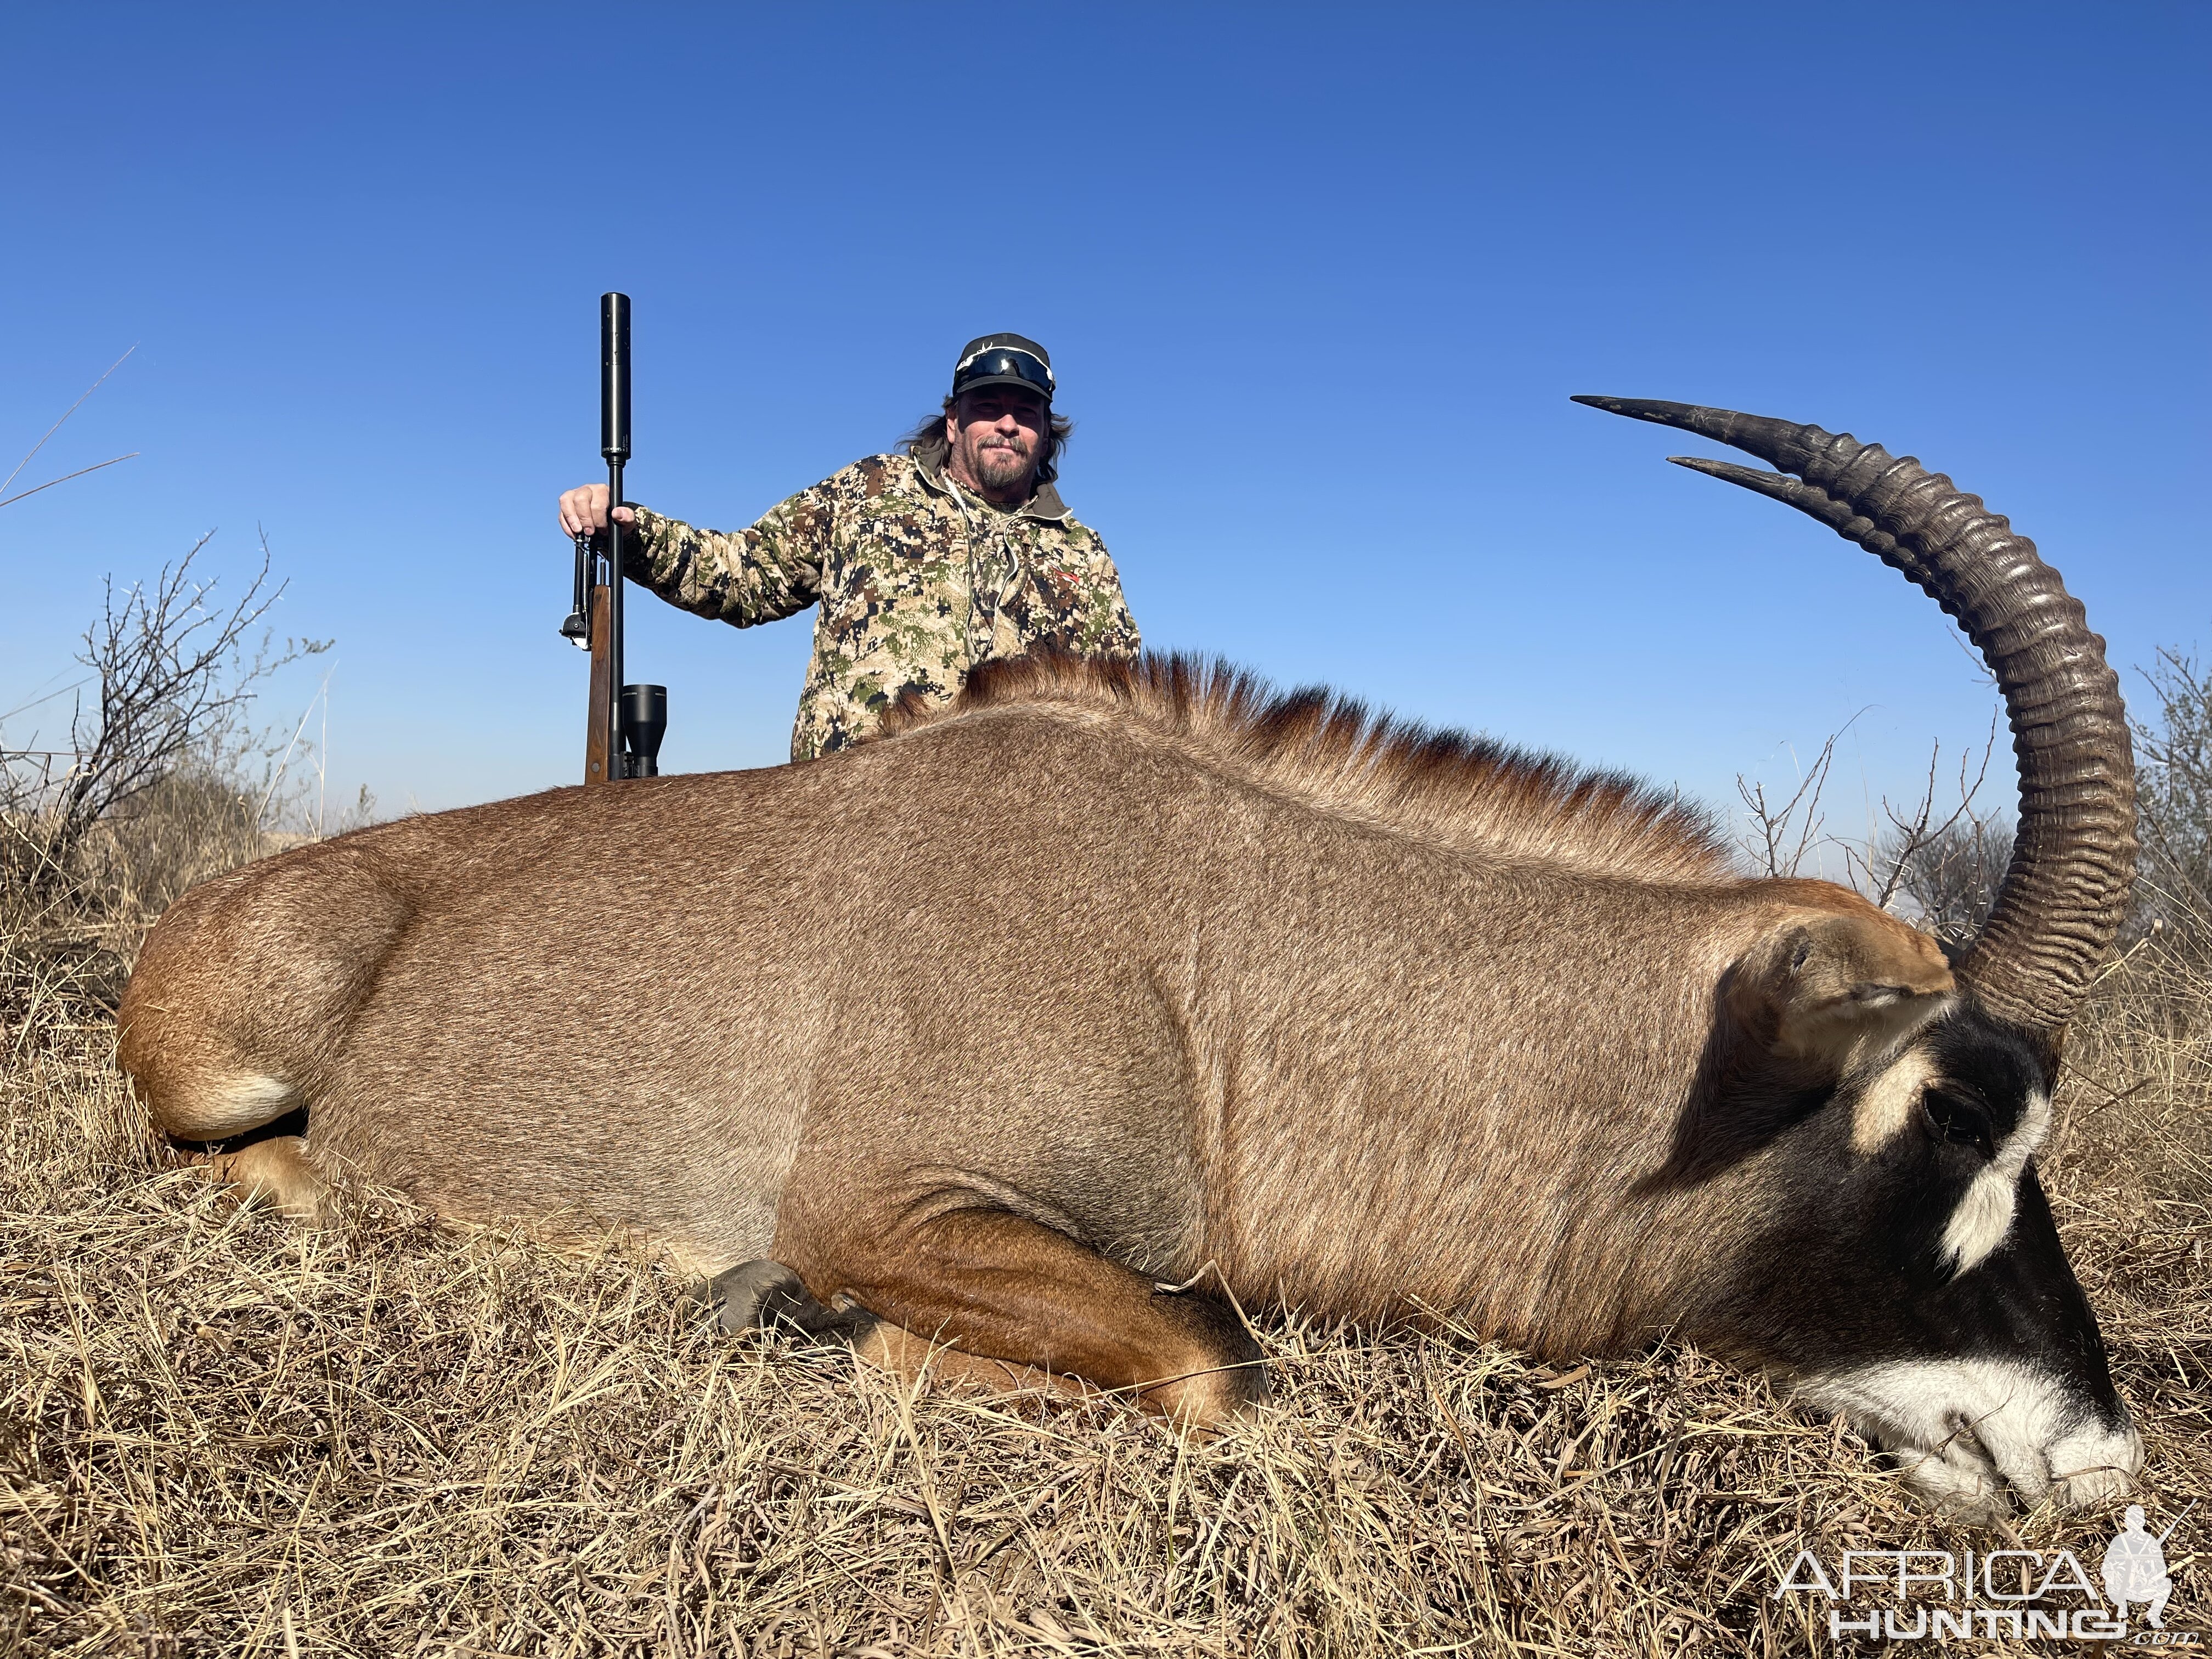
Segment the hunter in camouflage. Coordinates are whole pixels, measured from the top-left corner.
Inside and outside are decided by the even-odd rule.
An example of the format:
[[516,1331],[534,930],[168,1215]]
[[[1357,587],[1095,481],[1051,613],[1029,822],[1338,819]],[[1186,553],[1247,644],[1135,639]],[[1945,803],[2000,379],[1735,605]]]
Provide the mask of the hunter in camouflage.
[[[783,502],[746,531],[709,532],[629,503],[637,533],[626,538],[625,574],[671,602],[702,616],[747,627],[817,607],[812,655],[791,742],[793,760],[812,758],[869,736],[906,690],[931,705],[950,701],[975,664],[1048,645],[1087,655],[1134,656],[1140,640],[1103,541],[1070,514],[1052,482],[1066,424],[1050,412],[1051,373],[1043,349],[1012,335],[973,341],[961,356],[943,418],[923,423],[901,453],[869,456]],[[591,528],[605,523],[604,487],[562,497],[563,526],[597,507]]]
[[626,574],[674,605],[741,627],[782,618],[818,604],[813,649],[791,743],[794,760],[828,752],[870,734],[904,689],[935,703],[949,701],[975,664],[1048,643],[1085,654],[1134,654],[1139,643],[1110,557],[1098,535],[1073,518],[1049,483],[1016,511],[1000,510],[917,457],[885,453],[861,460],[779,505],[748,530],[728,533],[699,530],[641,507]]

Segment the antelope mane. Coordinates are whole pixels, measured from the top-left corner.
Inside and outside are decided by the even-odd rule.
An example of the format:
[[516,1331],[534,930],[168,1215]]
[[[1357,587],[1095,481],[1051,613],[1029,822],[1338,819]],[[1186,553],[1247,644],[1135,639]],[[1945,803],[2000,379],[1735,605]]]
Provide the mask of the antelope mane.
[[1594,872],[1645,881],[1701,883],[1736,878],[1731,854],[1709,815],[1699,806],[1623,774],[1588,770],[1562,758],[1374,712],[1360,702],[1316,686],[1281,692],[1249,671],[1182,653],[1146,656],[1136,663],[1050,653],[988,661],[971,673],[954,702],[933,708],[905,693],[884,721],[884,738],[1019,710],[1065,719],[1130,722],[1172,744],[1203,766],[1334,813],[1353,817],[1455,850],[1571,864]]

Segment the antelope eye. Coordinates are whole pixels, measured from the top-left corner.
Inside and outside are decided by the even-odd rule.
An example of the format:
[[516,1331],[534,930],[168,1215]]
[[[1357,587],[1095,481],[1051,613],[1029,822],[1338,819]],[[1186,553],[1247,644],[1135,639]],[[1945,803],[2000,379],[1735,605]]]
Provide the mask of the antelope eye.
[[1922,1104],[1930,1127],[1938,1138],[1952,1143],[1977,1147],[1984,1158],[1994,1158],[1995,1147],[1989,1112],[1984,1103],[1972,1096],[1941,1087],[1926,1090]]

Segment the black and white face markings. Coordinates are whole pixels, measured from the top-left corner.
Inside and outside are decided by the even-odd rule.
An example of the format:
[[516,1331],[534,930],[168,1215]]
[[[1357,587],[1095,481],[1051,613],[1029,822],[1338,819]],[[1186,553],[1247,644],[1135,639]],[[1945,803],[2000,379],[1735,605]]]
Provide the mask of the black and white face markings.
[[1936,1267],[1957,1277],[1978,1267],[2002,1243],[2012,1226],[2021,1176],[2049,1134],[2052,1109],[2042,1069],[2025,1046],[1965,1008],[1925,1029],[1858,1091],[1851,1107],[1853,1150],[1882,1163],[1890,1179],[1905,1184],[1905,1208]]
[[2087,1502],[2123,1490],[2141,1461],[2141,1443],[2113,1388],[2094,1319],[2069,1267],[2030,1161],[2050,1132],[2049,1085],[2041,1064],[2024,1043],[1965,1000],[1857,1078],[1850,1078],[1778,1148],[1769,1210],[1735,1294],[1737,1327],[1782,1362],[1810,1405],[1841,1412],[1896,1455],[1910,1483],[1942,1505],[1976,1515],[2002,1514],[2016,1500]]

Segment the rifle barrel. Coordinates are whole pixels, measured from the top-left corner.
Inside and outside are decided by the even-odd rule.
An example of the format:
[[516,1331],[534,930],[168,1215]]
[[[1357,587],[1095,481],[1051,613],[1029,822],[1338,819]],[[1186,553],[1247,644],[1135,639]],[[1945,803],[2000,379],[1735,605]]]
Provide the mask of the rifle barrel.
[[622,531],[613,514],[623,500],[623,467],[630,453],[630,301],[626,295],[611,291],[601,297],[602,450],[609,469],[609,515],[606,537],[608,647],[605,707],[599,717],[607,723],[607,770],[611,780],[626,777],[629,770],[621,713],[621,690],[624,682],[624,632]]

